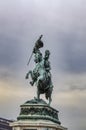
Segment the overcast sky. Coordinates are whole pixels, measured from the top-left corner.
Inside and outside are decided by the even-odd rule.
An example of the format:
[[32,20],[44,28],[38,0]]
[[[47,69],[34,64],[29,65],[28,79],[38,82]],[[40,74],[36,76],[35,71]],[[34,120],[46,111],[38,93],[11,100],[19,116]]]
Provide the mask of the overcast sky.
[[42,53],[47,49],[51,50],[51,55],[50,59],[52,71],[52,75],[54,87],[54,90],[52,96],[53,100],[51,106],[58,110],[59,110],[59,117],[62,125],[66,127],[70,130],[86,130],[86,103],[85,105],[86,97],[86,1],[84,0],[0,0],[0,117],[11,119],[16,119],[19,114],[20,106],[22,104],[28,100],[33,98],[36,93],[36,86],[32,87],[29,85],[29,81],[25,80],[25,76],[28,70],[33,69],[33,56],[29,66],[27,66],[27,63],[32,51],[35,42],[39,36],[39,35],[44,34],[42,39],[44,43],[44,48],[41,49]]

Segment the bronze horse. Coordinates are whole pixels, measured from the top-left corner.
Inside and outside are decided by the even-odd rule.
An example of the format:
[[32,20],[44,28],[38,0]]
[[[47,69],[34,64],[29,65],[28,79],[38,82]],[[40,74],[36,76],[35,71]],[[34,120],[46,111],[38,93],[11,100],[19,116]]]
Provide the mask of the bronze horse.
[[53,86],[51,84],[51,78],[46,71],[44,67],[44,65],[43,60],[38,60],[39,56],[38,58],[39,55],[36,55],[36,61],[35,59],[36,63],[36,66],[32,72],[31,70],[27,73],[26,78],[26,79],[29,78],[29,74],[31,77],[32,81],[30,83],[33,87],[34,83],[36,83],[37,89],[37,99],[40,99],[40,94],[45,94],[46,99],[48,100],[49,98],[49,104],[50,104],[52,100],[51,97],[52,92],[53,88]]

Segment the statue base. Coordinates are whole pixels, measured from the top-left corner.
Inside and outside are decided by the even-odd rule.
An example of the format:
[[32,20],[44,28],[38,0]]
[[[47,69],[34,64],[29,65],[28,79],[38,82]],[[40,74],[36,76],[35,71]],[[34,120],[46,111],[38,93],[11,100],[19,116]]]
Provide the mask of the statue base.
[[31,100],[26,102],[22,105],[20,106],[21,108],[19,116],[17,117],[17,121],[14,122],[10,124],[13,128],[13,130],[31,130],[46,129],[46,130],[50,129],[55,130],[53,129],[57,130],[55,129],[60,130],[67,130],[67,128],[62,127],[58,117],[58,111],[48,105],[44,100],[40,99],[39,100],[37,99],[33,99]]

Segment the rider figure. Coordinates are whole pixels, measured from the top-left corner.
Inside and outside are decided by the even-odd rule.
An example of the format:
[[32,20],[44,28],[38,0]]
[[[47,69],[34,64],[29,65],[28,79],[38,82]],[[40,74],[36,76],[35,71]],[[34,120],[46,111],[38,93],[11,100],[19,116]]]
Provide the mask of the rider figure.
[[46,71],[48,75],[49,81],[49,85],[52,89],[53,87],[53,86],[51,78],[51,71],[50,73],[51,68],[49,60],[50,52],[51,51],[47,50],[45,51],[44,62],[44,66]]
[[50,51],[48,50],[46,50],[45,53],[44,60],[44,64],[45,70],[49,73],[51,69],[49,60],[48,60],[50,55]]

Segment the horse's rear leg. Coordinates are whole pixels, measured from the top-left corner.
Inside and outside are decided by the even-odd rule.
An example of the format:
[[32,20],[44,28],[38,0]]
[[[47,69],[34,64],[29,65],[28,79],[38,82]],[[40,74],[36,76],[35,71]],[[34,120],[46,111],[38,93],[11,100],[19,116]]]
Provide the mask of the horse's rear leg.
[[51,104],[52,100],[51,95],[49,98],[49,106]]
[[37,99],[40,99],[40,94],[38,90],[37,91]]

